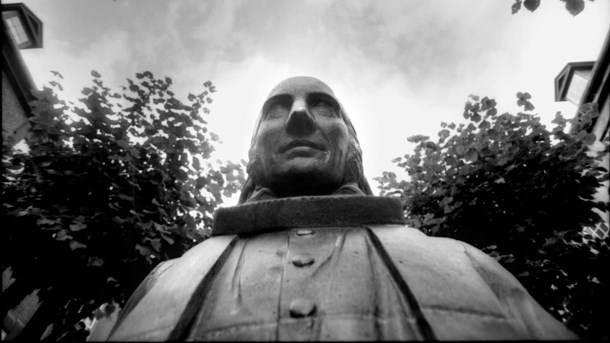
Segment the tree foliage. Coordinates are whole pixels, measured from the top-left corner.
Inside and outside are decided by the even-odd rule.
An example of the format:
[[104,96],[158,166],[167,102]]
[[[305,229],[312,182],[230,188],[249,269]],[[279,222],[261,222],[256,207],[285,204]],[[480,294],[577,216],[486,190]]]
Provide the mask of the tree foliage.
[[[522,5],[531,12],[535,11],[540,5],[541,0],[514,0],[512,7],[511,5],[512,14],[516,13],[521,9]],[[585,6],[585,0],[559,0],[565,4],[565,8],[571,15],[576,16],[584,10]],[[595,0],[588,0],[593,1]]]
[[[595,141],[595,135],[578,129],[574,135],[563,132],[568,123],[586,128],[598,114],[595,106],[585,106],[577,119],[567,120],[557,113],[552,130],[548,131],[535,115],[524,113],[498,115],[495,100],[471,96],[464,109],[465,123],[442,123],[438,139],[420,135],[407,138],[416,145],[413,154],[407,154],[393,161],[408,173],[410,180],[398,180],[394,173],[386,172],[379,178],[381,194],[400,193],[403,198],[406,218],[410,225],[430,235],[451,237],[468,242],[494,257],[519,279],[541,305],[584,338],[609,338],[605,327],[610,317],[607,313],[610,297],[610,282],[607,271],[610,260],[608,237],[602,239],[583,233],[583,226],[607,225],[595,210],[608,211],[608,204],[594,199],[595,191],[608,176],[608,170],[597,163],[608,151],[607,141],[603,151],[594,154],[587,147]],[[519,105],[530,111],[534,109],[529,94],[519,92],[517,96]]]
[[26,295],[38,288],[41,306],[19,337],[38,340],[48,324],[54,324],[48,340],[75,338],[84,331],[79,322],[105,303],[122,305],[140,282],[160,261],[176,257],[209,235],[213,211],[222,201],[222,195],[229,196],[237,191],[244,179],[243,165],[230,162],[212,163],[210,159],[217,136],[208,130],[204,115],[209,113],[207,106],[215,89],[211,82],[204,83],[204,90],[198,94],[188,94],[188,102],[184,103],[177,99],[171,89],[171,78],[157,79],[149,72],[137,73],[135,80],[127,79],[128,85],[118,93],[105,86],[99,74],[92,70],[93,85],[84,88],[78,105],[60,99],[61,84],[57,79],[37,93],[37,100],[32,103],[31,134],[27,141],[29,152],[14,151],[8,146],[3,146],[3,190],[4,232],[1,263],[2,270],[9,268],[15,281],[3,294],[2,317]]

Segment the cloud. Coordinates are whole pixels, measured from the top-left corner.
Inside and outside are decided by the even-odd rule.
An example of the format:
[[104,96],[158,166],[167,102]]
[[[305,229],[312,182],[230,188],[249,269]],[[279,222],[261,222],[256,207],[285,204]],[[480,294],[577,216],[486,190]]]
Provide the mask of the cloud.
[[102,74],[103,80],[115,85],[120,81],[115,77],[115,70],[124,64],[128,64],[132,62],[130,45],[127,32],[122,31],[108,31],[95,40],[91,40],[86,46],[81,47],[76,54],[71,53],[73,46],[70,42],[59,39],[52,36],[46,39],[44,50],[33,50],[22,55],[38,87],[40,87],[52,79],[51,70],[60,72],[64,78],[62,82],[66,93],[74,100],[75,96],[80,96],[80,90],[85,86],[91,84],[91,70],[95,70]]
[[80,87],[89,82],[91,69],[97,69],[110,83],[121,84],[136,71],[150,70],[157,76],[170,76],[174,81],[174,90],[179,97],[201,91],[203,82],[211,79],[217,88],[210,118],[210,129],[217,132],[224,142],[216,154],[231,159],[246,158],[255,119],[267,93],[276,83],[289,76],[308,75],[320,78],[331,86],[345,106],[358,132],[364,153],[365,169],[370,179],[391,167],[390,159],[410,151],[405,137],[416,134],[436,135],[440,121],[459,121],[468,93],[496,97],[500,111],[516,111],[515,96],[516,91],[529,91],[539,112],[552,118],[556,109],[566,105],[553,102],[553,79],[568,61],[595,60],[609,26],[610,1],[587,2],[587,8],[576,18],[568,14],[560,1],[543,2],[537,12],[510,15],[510,5],[503,1],[389,1],[282,1],[147,1],[144,7],[142,2],[54,2],[52,6],[43,1],[26,0],[29,7],[45,16],[45,49],[23,52],[36,80],[50,78],[49,70],[57,70]]

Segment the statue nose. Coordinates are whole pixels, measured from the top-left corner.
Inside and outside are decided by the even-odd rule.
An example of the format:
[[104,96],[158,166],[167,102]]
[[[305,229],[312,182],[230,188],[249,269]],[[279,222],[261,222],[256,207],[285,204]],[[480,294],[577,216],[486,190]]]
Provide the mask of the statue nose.
[[295,104],[293,107],[287,123],[286,130],[289,134],[298,136],[302,136],[310,134],[315,131],[315,124],[314,119],[307,109],[304,104]]

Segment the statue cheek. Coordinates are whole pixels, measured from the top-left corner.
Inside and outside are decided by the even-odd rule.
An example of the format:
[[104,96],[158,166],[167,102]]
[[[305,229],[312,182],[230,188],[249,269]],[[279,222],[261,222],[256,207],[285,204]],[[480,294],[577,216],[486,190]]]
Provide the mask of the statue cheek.
[[342,123],[340,123],[344,125],[337,124],[332,126],[327,134],[327,139],[328,137],[329,142],[332,146],[333,150],[344,155],[346,153],[349,141],[347,129],[345,125]]
[[269,155],[273,153],[277,143],[280,132],[280,129],[275,127],[265,126],[267,127],[261,127],[257,136],[256,145],[257,155]]

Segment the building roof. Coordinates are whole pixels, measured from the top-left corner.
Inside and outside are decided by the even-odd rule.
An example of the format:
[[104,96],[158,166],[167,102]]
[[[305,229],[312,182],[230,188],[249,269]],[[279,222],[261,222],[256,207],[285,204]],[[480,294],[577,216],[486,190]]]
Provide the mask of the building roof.
[[610,94],[610,80],[609,76],[610,72],[610,30],[609,30],[599,56],[593,69],[592,77],[585,90],[585,92],[581,101],[581,105],[590,102],[597,102],[600,107]]

